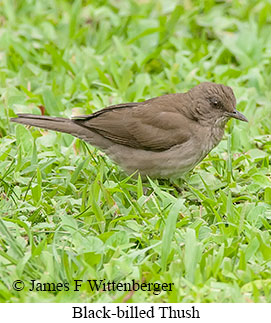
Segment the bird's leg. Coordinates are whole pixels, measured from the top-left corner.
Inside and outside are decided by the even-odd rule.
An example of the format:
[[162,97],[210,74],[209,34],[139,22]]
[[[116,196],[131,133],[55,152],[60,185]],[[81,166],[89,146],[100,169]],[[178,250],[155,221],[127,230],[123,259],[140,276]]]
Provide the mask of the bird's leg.
[[[158,179],[159,186],[162,186],[166,188],[170,188],[172,191],[172,188],[178,192],[180,195],[183,191],[183,190],[180,186],[184,185],[183,184],[183,180],[181,179],[179,180],[175,180],[175,181],[171,179],[165,179],[161,178],[163,179]],[[177,183],[175,182],[177,181]]]
[[183,191],[180,186],[179,186],[175,183],[174,182],[172,183],[171,184],[180,195]]
[[184,191],[187,191],[187,185],[186,185],[187,183],[184,177],[181,178],[173,180],[170,181],[172,187],[176,190],[178,194],[184,194]]

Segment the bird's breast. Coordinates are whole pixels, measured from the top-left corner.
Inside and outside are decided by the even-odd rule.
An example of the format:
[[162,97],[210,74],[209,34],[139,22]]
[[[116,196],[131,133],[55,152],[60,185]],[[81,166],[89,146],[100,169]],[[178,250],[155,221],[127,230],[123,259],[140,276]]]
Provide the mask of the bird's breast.
[[224,128],[218,127],[211,127],[213,128],[209,128],[208,131],[205,131],[205,135],[202,135],[201,139],[199,139],[201,143],[203,154],[204,152],[205,156],[215,147],[218,145],[222,138],[224,133]]
[[147,175],[153,177],[165,177],[180,176],[194,168],[219,142],[223,135],[223,131],[212,129],[203,129],[203,131],[192,134],[190,139],[183,143],[172,147],[169,149],[159,152],[133,148],[128,146],[112,145],[104,151],[128,173],[133,173],[138,170],[143,176]]

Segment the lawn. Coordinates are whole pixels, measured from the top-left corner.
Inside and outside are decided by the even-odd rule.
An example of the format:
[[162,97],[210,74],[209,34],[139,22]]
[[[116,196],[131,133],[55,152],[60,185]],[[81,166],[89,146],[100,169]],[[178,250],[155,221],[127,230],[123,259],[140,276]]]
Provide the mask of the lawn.
[[[0,4],[0,286],[0,302],[271,302],[271,296],[271,103],[271,1],[136,0],[121,1],[115,0],[46,0],[3,0]],[[9,123],[9,118],[20,112],[69,117],[75,112],[87,114],[112,104],[143,100],[163,94],[186,91],[204,80],[231,85],[237,98],[237,107],[249,120],[249,124],[233,120],[228,123],[223,141],[183,180],[168,181],[164,180],[150,180],[143,182],[140,177],[130,178],[100,151],[69,135]],[[92,291],[86,280],[102,280],[106,282],[173,283],[172,291]],[[31,290],[31,281],[40,284],[50,283],[50,288]],[[15,280],[22,280],[26,286],[20,292],[12,287]],[[74,287],[74,280],[82,280],[82,285],[77,292]],[[176,190],[176,184],[181,188],[181,193]]]

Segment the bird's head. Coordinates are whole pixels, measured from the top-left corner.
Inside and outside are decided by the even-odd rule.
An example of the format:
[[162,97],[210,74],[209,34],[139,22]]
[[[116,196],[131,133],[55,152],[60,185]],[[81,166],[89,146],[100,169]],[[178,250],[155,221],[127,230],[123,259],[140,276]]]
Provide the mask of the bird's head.
[[192,89],[187,93],[190,93],[193,98],[194,104],[194,117],[200,122],[206,124],[214,125],[223,127],[230,118],[234,118],[243,121],[248,122],[247,118],[243,114],[236,110],[236,99],[233,92],[231,88],[225,85],[208,82],[203,82]]

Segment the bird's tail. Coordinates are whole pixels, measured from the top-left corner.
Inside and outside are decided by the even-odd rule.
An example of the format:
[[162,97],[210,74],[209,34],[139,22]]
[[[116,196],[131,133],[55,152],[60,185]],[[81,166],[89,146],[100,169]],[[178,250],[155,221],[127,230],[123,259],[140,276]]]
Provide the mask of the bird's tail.
[[29,114],[18,114],[18,118],[11,118],[10,120],[13,122],[19,123],[21,124],[33,126],[46,129],[53,130],[61,132],[66,132],[68,133],[70,131],[69,126],[71,124],[71,120],[64,118],[60,118],[54,117],[44,116]]
[[27,125],[33,126],[41,128],[70,134],[83,140],[90,143],[92,145],[98,147],[103,150],[104,150],[111,146],[111,142],[100,135],[96,133],[89,128],[83,125],[83,121],[84,123],[84,118],[69,119],[57,117],[44,116],[29,114],[18,114],[18,118],[11,118],[11,121],[22,124]]
[[52,130],[60,132],[67,133],[71,134],[77,137],[81,137],[82,130],[83,130],[81,126],[69,119],[57,117],[44,116],[29,114],[18,114],[18,118],[11,118],[10,120],[13,122],[19,123],[21,124],[33,126],[45,129]]

